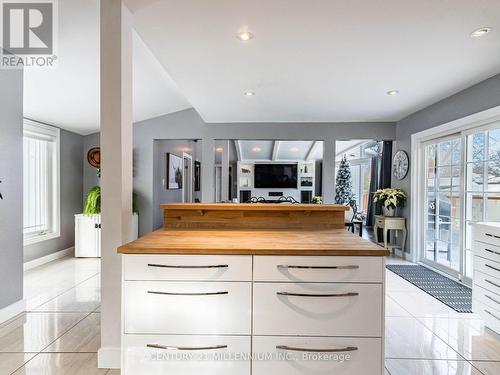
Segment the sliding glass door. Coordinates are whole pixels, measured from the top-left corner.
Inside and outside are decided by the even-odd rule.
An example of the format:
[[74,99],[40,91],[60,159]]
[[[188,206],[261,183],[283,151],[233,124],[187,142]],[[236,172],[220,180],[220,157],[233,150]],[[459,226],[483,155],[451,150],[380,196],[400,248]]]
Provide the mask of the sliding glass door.
[[432,266],[457,277],[462,273],[462,218],[461,204],[462,198],[462,140],[460,135],[430,142],[425,145],[425,185],[424,242],[425,250],[422,257],[422,261]]
[[473,265],[472,242],[471,235],[473,223],[484,221],[500,221],[500,123],[495,123],[481,129],[471,129],[455,135],[429,141],[422,144],[423,158],[423,170],[421,176],[425,177],[421,183],[424,203],[422,220],[423,228],[423,250],[420,257],[421,262],[451,275],[467,283],[471,283]]

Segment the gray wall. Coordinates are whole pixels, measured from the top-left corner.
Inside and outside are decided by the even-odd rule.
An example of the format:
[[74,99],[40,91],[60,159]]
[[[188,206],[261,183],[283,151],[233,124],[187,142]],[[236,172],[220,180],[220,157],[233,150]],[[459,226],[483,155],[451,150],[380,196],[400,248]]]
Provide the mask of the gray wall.
[[100,185],[100,180],[98,176],[97,177],[98,170],[90,165],[87,161],[87,152],[92,148],[96,147],[100,147],[100,133],[95,133],[90,135],[83,137],[83,153],[82,157],[83,167],[83,201],[85,201],[88,191],[94,186]]
[[[201,158],[197,153],[197,143],[192,140],[156,140],[154,143],[154,151],[153,202],[153,229],[157,229],[161,227],[163,223],[163,211],[158,207],[162,203],[182,202],[182,189],[172,190],[168,190],[165,185],[166,181],[166,153],[172,153],[182,158],[183,152],[192,156],[193,162],[193,174],[194,172],[194,161],[197,160],[201,162]],[[193,198],[199,198],[200,194],[193,191]]]
[[[500,74],[447,98],[413,114],[399,121],[396,126],[396,142],[393,151],[404,150],[409,154],[411,163],[411,135],[427,129],[441,125],[496,106],[500,106]],[[402,189],[411,195],[411,176],[409,175],[401,181],[399,181],[393,178],[392,185]],[[407,227],[411,228],[410,214],[411,210],[410,203],[402,210],[403,214],[407,219]],[[409,241],[407,241],[407,251],[409,248]]]
[[23,203],[23,121],[23,72],[16,70],[0,70],[0,181],[0,191],[4,199],[0,201],[0,309],[15,303],[23,298]]
[[61,129],[60,136],[60,204],[61,226],[61,236],[56,238],[24,247],[24,263],[74,246],[74,215],[82,212],[83,169],[83,163],[82,159],[83,151],[83,136],[67,131]]

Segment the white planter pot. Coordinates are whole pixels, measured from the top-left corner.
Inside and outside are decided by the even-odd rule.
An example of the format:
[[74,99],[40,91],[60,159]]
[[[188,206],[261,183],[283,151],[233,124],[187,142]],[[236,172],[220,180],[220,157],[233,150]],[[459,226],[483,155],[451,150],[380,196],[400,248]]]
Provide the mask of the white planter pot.
[[396,209],[391,207],[388,208],[384,206],[382,207],[383,213],[383,215],[386,216],[391,217],[395,216],[396,212]]

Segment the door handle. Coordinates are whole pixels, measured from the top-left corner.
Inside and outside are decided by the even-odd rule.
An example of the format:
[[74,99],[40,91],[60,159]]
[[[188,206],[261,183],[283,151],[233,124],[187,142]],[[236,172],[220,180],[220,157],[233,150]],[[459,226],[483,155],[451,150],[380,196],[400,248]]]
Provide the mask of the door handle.
[[334,270],[351,269],[359,269],[359,266],[357,265],[334,266],[307,266],[287,265],[277,265],[277,268],[282,269],[316,269],[321,270],[330,269]]
[[212,292],[191,293],[183,293],[169,292],[151,291],[147,291],[148,294],[164,295],[175,296],[205,296],[224,295],[228,295],[229,293],[228,291]]
[[226,264],[216,265],[205,265],[197,266],[173,265],[153,264],[148,264],[148,267],[164,268],[181,269],[201,269],[222,268],[227,268],[230,266]]
[[281,292],[277,292],[278,297],[279,296],[283,296],[304,297],[317,297],[321,298],[342,297],[350,297],[357,296],[360,294],[356,292],[352,292],[337,294],[311,294],[299,293]]

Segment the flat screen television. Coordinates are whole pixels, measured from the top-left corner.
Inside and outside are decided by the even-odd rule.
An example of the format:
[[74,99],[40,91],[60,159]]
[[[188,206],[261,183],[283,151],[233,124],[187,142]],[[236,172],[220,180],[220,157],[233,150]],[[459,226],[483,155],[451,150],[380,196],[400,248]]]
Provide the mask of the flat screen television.
[[254,164],[254,188],[282,188],[297,189],[297,163],[290,163],[286,164]]

